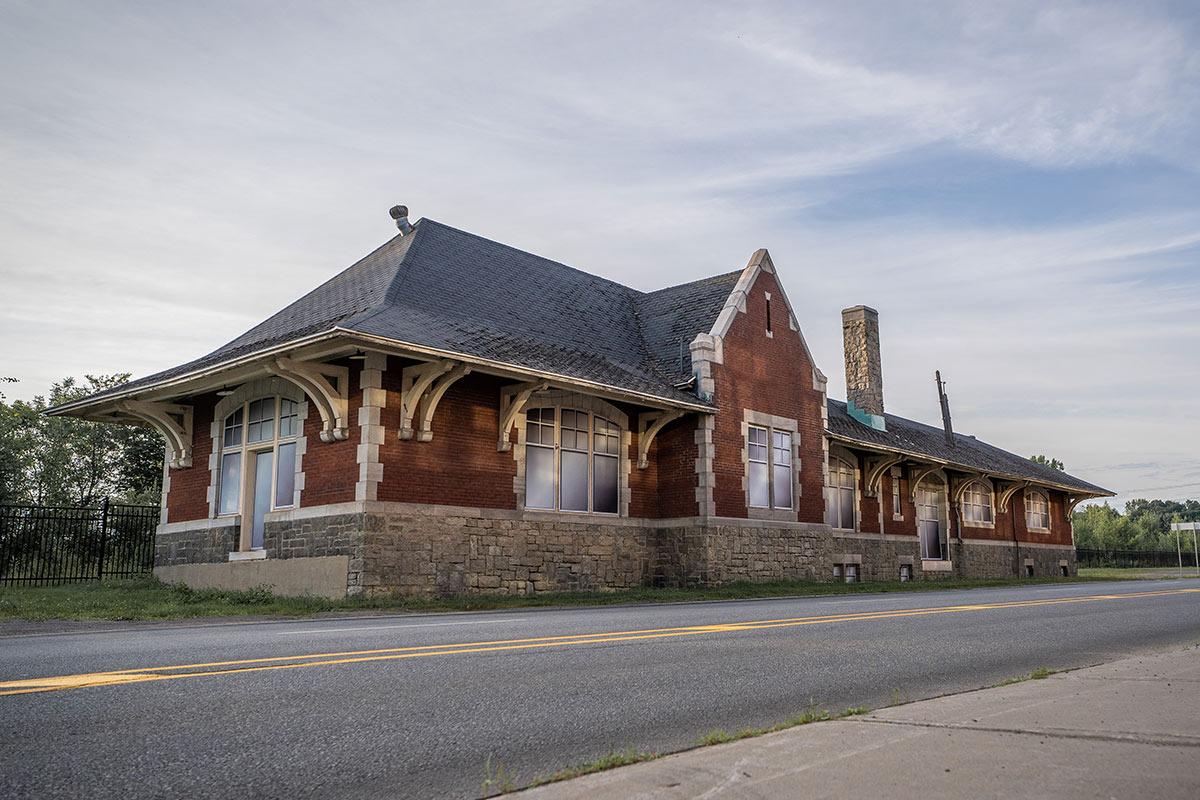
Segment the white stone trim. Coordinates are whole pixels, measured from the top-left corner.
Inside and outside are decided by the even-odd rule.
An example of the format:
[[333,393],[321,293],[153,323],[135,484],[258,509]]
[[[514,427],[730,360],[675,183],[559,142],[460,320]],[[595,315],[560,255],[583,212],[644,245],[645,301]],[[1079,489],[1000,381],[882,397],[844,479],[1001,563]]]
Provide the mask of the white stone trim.
[[695,471],[697,478],[695,493],[697,505],[697,512],[700,518],[716,517],[716,509],[714,491],[716,481],[715,470],[715,446],[714,442],[715,416],[710,414],[704,414],[700,416],[694,436],[697,452],[695,463]]
[[228,555],[228,562],[252,561],[263,560],[267,558],[267,553],[265,549],[260,548],[242,551],[231,551]]
[[156,535],[160,535],[180,532],[202,530],[211,530],[225,528],[236,528],[240,526],[240,515],[232,515],[215,519],[191,520],[160,524],[156,529]]
[[[715,341],[715,351],[716,363],[723,363],[723,341],[738,314],[745,312],[747,296],[761,273],[777,274],[769,253],[766,249],[759,249],[752,255],[707,336]],[[798,334],[802,346],[812,368],[814,384],[826,382],[825,376],[819,369],[799,325],[792,305],[787,296],[781,281],[776,280],[778,291],[786,309],[790,329]],[[706,334],[700,334],[693,343],[700,340]],[[693,357],[693,370],[697,362]]]
[[[632,434],[628,415],[608,401],[596,396],[565,389],[549,389],[531,393],[514,417],[514,425],[517,431],[516,445],[511,450],[516,466],[513,487],[517,508],[525,513],[526,441],[526,409],[551,406],[581,410],[607,418],[617,423],[621,430],[621,441],[618,465],[618,511],[616,515],[594,512],[580,512],[531,509],[526,513],[560,515],[577,521],[581,519],[609,520],[628,517],[631,495],[629,480],[632,467],[630,452],[632,445]],[[556,457],[554,461],[556,474],[560,468],[560,460]],[[561,425],[561,416],[556,419],[556,425]]]
[[1073,545],[1068,545],[1040,542],[1014,541],[1010,539],[980,539],[963,536],[963,546],[977,546],[1016,547],[1020,549],[1028,548],[1058,550],[1074,550]]
[[377,500],[378,488],[383,479],[384,467],[379,458],[380,445],[385,441],[385,429],[382,423],[382,410],[387,406],[387,394],[383,387],[383,375],[387,367],[387,355],[376,351],[367,351],[360,373],[360,386],[362,401],[358,414],[360,435],[356,453],[359,475],[355,488],[355,498],[360,501]]

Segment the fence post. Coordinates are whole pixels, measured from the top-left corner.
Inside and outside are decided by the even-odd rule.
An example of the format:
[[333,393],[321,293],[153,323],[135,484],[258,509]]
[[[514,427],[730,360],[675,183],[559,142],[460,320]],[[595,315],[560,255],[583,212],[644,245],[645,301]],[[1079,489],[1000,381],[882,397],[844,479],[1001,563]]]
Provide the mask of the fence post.
[[106,496],[102,501],[101,507],[100,522],[101,529],[100,536],[99,554],[97,572],[97,580],[102,581],[106,546],[109,510],[109,500]]

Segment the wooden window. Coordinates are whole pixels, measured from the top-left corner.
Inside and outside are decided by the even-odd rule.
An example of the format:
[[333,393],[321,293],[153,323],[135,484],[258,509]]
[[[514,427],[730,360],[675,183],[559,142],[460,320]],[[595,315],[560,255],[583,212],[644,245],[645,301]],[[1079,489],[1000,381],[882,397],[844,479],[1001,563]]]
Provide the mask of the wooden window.
[[526,411],[525,464],[525,508],[536,509],[613,514],[619,513],[619,470],[621,431],[616,422],[590,412],[571,408],[545,407]]
[[987,485],[979,481],[975,481],[964,491],[960,505],[963,521],[970,524],[983,525],[989,525],[993,523],[992,493]]
[[[297,458],[297,439],[301,432],[298,404],[291,400],[273,396],[244,403],[225,417],[222,430],[217,510],[218,515],[231,515],[248,512],[243,506],[243,494],[254,492],[255,511],[260,512],[252,515],[256,526],[261,528],[261,511],[290,507],[295,504],[295,478]],[[247,463],[254,478],[247,474]]]
[[1031,530],[1050,531],[1050,508],[1048,498],[1043,492],[1036,490],[1025,490],[1024,498],[1027,528]]
[[856,474],[854,466],[839,457],[831,456],[829,460],[828,481],[826,488],[826,521],[831,527],[851,530],[855,529],[856,485]]

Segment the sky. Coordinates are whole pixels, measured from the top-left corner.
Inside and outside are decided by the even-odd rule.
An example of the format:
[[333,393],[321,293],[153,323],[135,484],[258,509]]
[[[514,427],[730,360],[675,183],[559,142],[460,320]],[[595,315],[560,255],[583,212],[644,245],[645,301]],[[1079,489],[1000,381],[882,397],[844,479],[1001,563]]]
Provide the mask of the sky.
[[832,3],[776,4],[597,2],[459,3],[5,2],[0,15],[0,374],[20,381],[1,388],[9,398],[31,398],[65,375],[154,372],[214,350],[392,237],[391,205],[647,290],[741,268],[757,248],[768,247],[832,397],[844,397],[840,308],[865,303],[880,311],[886,410],[938,425],[934,368],[945,376],[956,428],[1015,452],[1058,457],[1070,472],[1129,497],[1200,498],[1200,8],[1190,3]]

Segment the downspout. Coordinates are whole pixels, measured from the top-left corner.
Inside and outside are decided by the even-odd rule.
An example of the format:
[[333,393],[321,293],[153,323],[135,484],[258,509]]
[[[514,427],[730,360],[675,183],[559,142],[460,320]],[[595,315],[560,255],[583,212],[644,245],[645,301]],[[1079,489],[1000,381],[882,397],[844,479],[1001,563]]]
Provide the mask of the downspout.
[[[1016,525],[1016,514],[1013,508],[1012,498],[1010,497],[1008,502],[1010,521],[1010,525],[1014,547],[1013,573],[1015,577],[1021,577],[1021,561],[1019,545],[1019,540]],[[1022,489],[1022,496],[1024,496],[1024,489]]]

